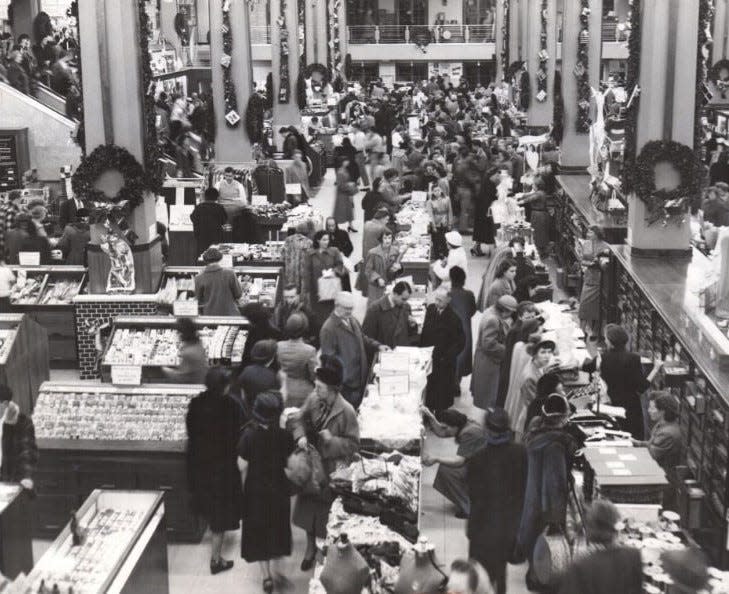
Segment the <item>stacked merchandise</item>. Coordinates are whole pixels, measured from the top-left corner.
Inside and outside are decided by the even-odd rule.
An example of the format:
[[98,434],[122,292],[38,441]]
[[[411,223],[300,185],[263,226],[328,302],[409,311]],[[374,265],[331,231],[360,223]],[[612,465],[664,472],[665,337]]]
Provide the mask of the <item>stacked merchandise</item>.
[[26,273],[18,275],[17,281],[11,290],[10,299],[12,304],[17,305],[36,304],[48,278],[48,274],[44,273]]
[[4,364],[6,362],[16,336],[16,330],[12,329],[0,329],[0,364]]
[[230,243],[220,244],[213,246],[219,250],[224,256],[230,254],[234,263],[247,262],[263,262],[267,264],[274,262],[281,262],[283,258],[283,242],[279,241],[268,241],[264,244]]
[[[260,276],[254,272],[246,272],[236,269],[235,273],[241,285],[243,293],[239,302],[241,306],[251,302],[257,302],[272,309],[275,305],[278,286],[278,277]],[[202,269],[190,269],[185,271],[167,272],[164,287],[158,292],[157,297],[158,302],[170,306],[179,301],[191,301],[196,300],[194,282],[194,277]]]
[[418,262],[422,261],[430,263],[432,247],[432,241],[430,235],[415,235],[404,232],[399,232],[396,241],[404,252],[402,259],[403,263],[412,262]]
[[38,301],[38,305],[70,305],[74,299],[81,291],[83,280],[65,279],[57,279],[49,278],[42,295]]

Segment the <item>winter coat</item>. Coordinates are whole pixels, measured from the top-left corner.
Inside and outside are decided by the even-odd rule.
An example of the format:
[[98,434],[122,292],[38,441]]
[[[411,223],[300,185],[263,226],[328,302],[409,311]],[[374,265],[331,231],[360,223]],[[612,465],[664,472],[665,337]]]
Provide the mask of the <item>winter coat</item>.
[[501,364],[505,354],[505,343],[508,326],[507,322],[499,317],[494,308],[490,306],[483,314],[479,326],[474,353],[471,389],[474,399],[474,405],[480,408],[485,409],[495,404],[497,398]]
[[318,362],[316,349],[312,346],[297,340],[278,341],[277,356],[281,369],[285,374],[285,382],[284,389],[287,407],[298,407],[302,405],[307,397],[314,389],[315,370]]
[[225,210],[223,206],[217,202],[211,201],[205,201],[195,206],[190,216],[193,226],[193,233],[196,243],[197,253],[201,254],[210,246],[222,243],[224,239],[223,225],[229,221]]
[[402,266],[396,270],[392,269],[393,265],[398,262],[400,254],[398,247],[393,245],[387,250],[381,245],[370,250],[366,257],[365,264],[365,273],[367,281],[367,290],[368,306],[380,298],[385,294],[385,286],[379,286],[378,282],[381,278],[386,285],[393,281],[402,271]]
[[341,360],[344,370],[343,386],[350,388],[360,388],[365,386],[369,372],[369,363],[374,353],[379,348],[380,343],[365,335],[358,321],[350,316],[348,326],[337,314],[331,314],[322,327],[320,334],[320,354],[335,355]]
[[643,576],[641,554],[639,549],[624,547],[613,547],[608,549],[597,550],[589,555],[574,562],[567,571],[562,581],[559,594],[640,594],[644,591],[642,580]]
[[209,265],[194,278],[195,295],[202,309],[202,314],[208,316],[241,316],[237,303],[242,294],[242,289],[233,270],[223,268],[217,263]]
[[451,295],[451,305],[461,321],[465,338],[465,345],[463,350],[458,356],[456,376],[458,382],[461,378],[470,375],[472,371],[472,319],[477,311],[474,293],[469,290],[461,288],[452,288],[450,293]]
[[10,403],[4,422],[2,438],[2,464],[0,468],[0,481],[19,483],[23,479],[33,478],[38,459],[38,451],[35,438],[34,426],[31,418],[20,412],[18,406],[14,403]]
[[338,249],[331,247],[327,247],[323,252],[317,249],[313,249],[309,251],[304,261],[304,266],[302,276],[302,300],[306,305],[313,306],[319,301],[318,292],[318,279],[321,277],[324,270],[333,268],[338,276],[344,271],[342,256]]
[[426,391],[426,405],[433,410],[445,409],[452,406],[455,396],[460,394],[460,388],[456,382],[456,368],[458,356],[462,352],[466,342],[461,320],[449,304],[440,314],[435,304],[427,307],[420,343],[421,347],[433,346],[432,371],[428,379]]
[[407,303],[399,307],[395,307],[392,303],[389,296],[386,295],[375,301],[367,310],[362,327],[364,334],[378,342],[392,348],[399,346],[410,346],[409,329],[409,322],[411,311],[410,307]]
[[90,236],[89,225],[84,223],[73,223],[67,225],[64,229],[63,234],[55,248],[62,250],[65,260],[65,264],[83,266],[87,264],[86,250],[90,240]]

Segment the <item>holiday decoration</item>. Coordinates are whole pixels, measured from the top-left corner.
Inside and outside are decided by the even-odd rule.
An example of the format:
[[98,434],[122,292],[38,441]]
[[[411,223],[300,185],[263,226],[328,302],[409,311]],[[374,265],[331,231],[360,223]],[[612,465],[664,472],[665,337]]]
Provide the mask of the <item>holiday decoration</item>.
[[591,91],[589,81],[589,40],[590,36],[589,25],[590,8],[589,7],[589,0],[581,0],[582,9],[580,15],[580,33],[578,37],[577,52],[577,60],[574,74],[577,79],[577,104],[578,108],[577,112],[576,129],[578,133],[589,133],[590,123],[589,111],[590,105]]
[[289,32],[287,27],[286,16],[287,5],[286,0],[281,0],[279,4],[280,8],[280,13],[276,21],[279,29],[279,47],[280,65],[279,88],[278,101],[281,105],[289,103],[290,97],[289,66]]
[[502,46],[500,54],[503,75],[505,80],[507,80],[506,75],[509,62],[510,27],[510,11],[509,0],[502,0],[503,20],[501,27],[502,35]]
[[328,0],[328,5],[329,39],[328,41],[330,64],[333,80],[344,79],[344,59],[340,39],[340,30],[339,13],[343,0]]
[[638,87],[640,75],[642,38],[641,33],[641,0],[633,0],[630,15],[630,36],[628,42],[629,53],[627,67],[626,90],[633,95],[626,110],[624,162],[622,177],[622,186],[626,194],[632,192],[632,182],[631,175],[635,162],[637,150],[637,126],[639,102],[639,96],[634,92]]
[[547,19],[548,7],[547,0],[542,0],[541,4],[540,19],[540,51],[538,55],[539,66],[536,74],[537,80],[537,91],[535,97],[539,102],[544,102],[547,98],[548,81],[547,64],[549,57],[547,50]]
[[555,71],[554,85],[553,126],[551,135],[554,142],[558,145],[562,142],[564,131],[564,101],[562,91],[562,76],[559,70]]
[[[702,182],[701,164],[691,148],[675,141],[658,140],[646,143],[631,170],[632,190],[646,206],[646,220],[649,226],[659,222],[664,226],[672,223],[681,223],[685,219],[688,207],[692,200],[700,194]],[[656,189],[656,165],[667,162],[680,174],[680,185],[673,189]]]
[[221,66],[223,70],[224,103],[225,105],[225,118],[227,125],[231,128],[236,128],[240,120],[238,109],[235,85],[232,76],[231,68],[233,41],[230,20],[230,0],[225,0],[222,7],[223,17],[223,24],[221,28],[223,41],[223,57],[221,60]]
[[[697,79],[694,112],[694,152],[697,159],[701,159],[703,139],[702,113],[705,106],[711,99],[707,84],[708,80],[707,63],[710,41],[710,30],[713,14],[712,0],[700,0],[699,11],[697,64],[696,75]],[[726,72],[729,73],[729,63],[727,63]]]

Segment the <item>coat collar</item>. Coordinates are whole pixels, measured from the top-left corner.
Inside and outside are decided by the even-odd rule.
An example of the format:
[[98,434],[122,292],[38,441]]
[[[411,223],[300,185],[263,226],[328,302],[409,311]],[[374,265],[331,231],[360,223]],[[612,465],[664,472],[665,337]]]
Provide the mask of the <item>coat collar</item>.
[[343,319],[334,313],[331,313],[332,316],[340,327],[348,331],[353,334],[355,333],[354,325],[355,321],[353,317],[349,319],[349,324],[346,324]]
[[17,404],[13,402],[10,402],[4,418],[4,424],[9,425],[16,425],[18,421],[20,414],[20,410]]

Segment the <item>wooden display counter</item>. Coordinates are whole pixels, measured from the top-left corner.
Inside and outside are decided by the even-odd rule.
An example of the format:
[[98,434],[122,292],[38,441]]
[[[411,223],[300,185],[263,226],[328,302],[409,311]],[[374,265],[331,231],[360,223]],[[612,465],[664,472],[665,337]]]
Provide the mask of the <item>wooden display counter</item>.
[[34,507],[33,534],[38,537],[53,537],[57,535],[73,510],[95,489],[149,489],[164,492],[167,519],[166,530],[171,541],[200,542],[204,531],[204,523],[191,514],[186,475],[186,440],[185,417],[189,401],[205,388],[201,385],[148,384],[138,387],[117,387],[96,383],[69,384],[46,382],[41,388],[34,418],[40,456],[35,481],[38,494]]
[[23,592],[56,591],[65,593],[73,591],[94,594],[110,593],[129,594],[143,592],[147,594],[168,594],[169,585],[163,493],[159,491],[120,491],[94,490],[75,514],[83,533],[79,544],[74,543],[74,532],[69,522],[30,573],[15,582],[14,587]]
[[27,314],[0,314],[0,383],[6,384],[13,390],[14,400],[23,412],[29,415],[32,411],[39,386],[49,378],[49,364],[48,341],[46,329],[42,327]]
[[693,261],[669,260],[631,257],[628,246],[612,246],[612,267],[615,280],[612,297],[604,305],[604,315],[608,321],[619,323],[627,330],[631,338],[630,349],[640,353],[645,364],[651,364],[654,356],[660,356],[666,361],[663,379],[664,386],[672,390],[681,400],[680,423],[686,447],[686,461],[690,477],[696,480],[703,491],[700,525],[691,534],[710,555],[716,565],[726,568],[729,564],[729,553],[726,547],[729,504],[729,371],[724,369],[710,331],[716,328],[699,306],[699,293],[707,263],[706,258],[694,249]]
[[31,519],[30,508],[30,497],[24,489],[18,485],[9,483],[0,483],[0,573],[4,576],[12,579],[23,573],[27,573],[33,568],[33,555],[31,537],[29,527]]
[[10,267],[18,278],[22,273],[26,275],[26,283],[32,282],[36,290],[23,294],[15,290],[11,296],[11,312],[25,313],[47,330],[50,362],[51,367],[76,367],[78,359],[76,332],[74,315],[73,298],[84,291],[87,279],[87,269],[81,266],[59,266],[32,267],[14,266]]

